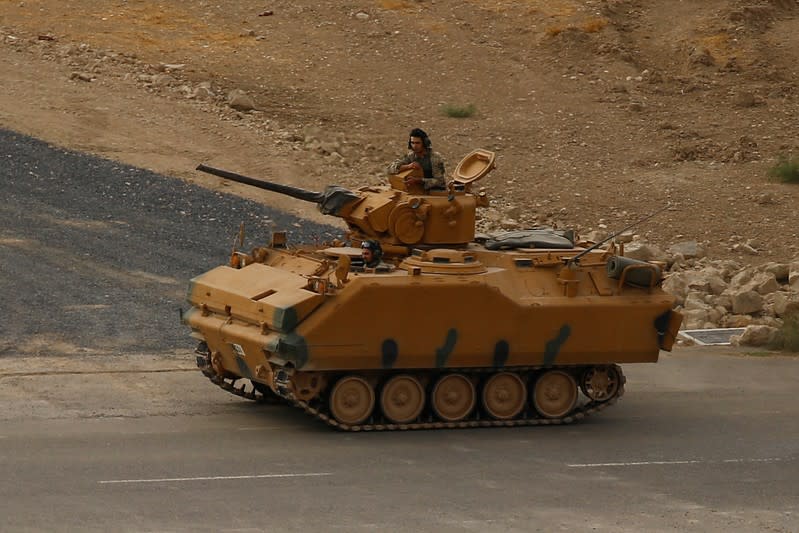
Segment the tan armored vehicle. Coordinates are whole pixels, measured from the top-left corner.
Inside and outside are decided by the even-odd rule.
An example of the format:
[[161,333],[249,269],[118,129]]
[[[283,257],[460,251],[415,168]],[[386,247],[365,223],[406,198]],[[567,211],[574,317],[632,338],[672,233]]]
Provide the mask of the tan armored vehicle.
[[[670,350],[683,317],[671,309],[675,299],[661,290],[662,266],[623,257],[623,246],[575,243],[573,234],[544,228],[503,234],[475,242],[475,209],[488,203],[484,195],[473,192],[472,186],[494,168],[494,153],[477,149],[460,162],[446,190],[427,193],[405,189],[402,176],[392,177],[390,187],[365,187],[353,192],[336,186],[317,193],[266,182],[201,165],[198,169],[317,203],[322,211],[346,220],[351,247],[308,248],[287,246],[284,233],[274,233],[271,245],[232,254],[230,265],[220,266],[193,279],[187,296],[192,307],[182,317],[199,343],[197,364],[213,382],[241,397],[270,400],[281,399],[344,431],[555,424],[574,421],[614,403],[623,394],[625,379],[619,364],[657,361],[659,350]],[[360,243],[368,238],[380,241],[386,253],[383,263],[372,269],[360,263]]]

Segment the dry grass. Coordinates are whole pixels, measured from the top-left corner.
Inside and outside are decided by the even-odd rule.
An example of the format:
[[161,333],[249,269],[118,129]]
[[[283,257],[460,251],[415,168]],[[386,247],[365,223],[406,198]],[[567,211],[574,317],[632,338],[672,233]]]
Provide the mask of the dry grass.
[[243,36],[241,25],[216,23],[212,25],[202,18],[204,14],[188,7],[176,7],[149,1],[132,3],[98,3],[82,2],[89,8],[82,8],[65,6],[62,11],[51,14],[48,28],[56,35],[67,35],[71,41],[85,43],[93,47],[114,50],[136,50],[139,57],[146,60],[164,60],[165,51],[175,56],[186,50],[191,52],[202,46],[211,45],[230,50],[241,50],[254,47],[257,43],[254,38]]
[[608,19],[604,18],[593,18],[581,24],[579,27],[580,30],[586,33],[595,33],[600,31],[609,24]]
[[414,6],[411,3],[405,0],[380,0],[379,4],[382,9],[389,10],[399,10],[408,9]]
[[609,20],[604,18],[593,18],[577,24],[557,25],[553,25],[546,28],[545,32],[548,37],[554,37],[567,30],[574,30],[586,33],[596,33],[600,31],[609,24]]

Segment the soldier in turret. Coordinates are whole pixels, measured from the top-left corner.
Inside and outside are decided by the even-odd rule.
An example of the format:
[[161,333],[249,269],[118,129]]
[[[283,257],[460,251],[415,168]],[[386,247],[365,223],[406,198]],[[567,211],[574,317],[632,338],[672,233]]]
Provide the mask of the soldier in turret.
[[415,128],[410,132],[408,144],[409,152],[389,165],[388,174],[397,174],[404,171],[416,169],[422,173],[424,177],[415,177],[409,176],[405,178],[406,185],[417,184],[424,186],[425,192],[438,189],[446,188],[444,161],[440,154],[432,150],[432,144],[426,132],[419,128]]
[[367,240],[362,242],[361,248],[362,250],[362,257],[365,267],[374,268],[381,264],[382,257],[383,253],[381,244],[376,240]]
[[361,252],[362,265],[357,265],[358,268],[373,269],[378,272],[387,272],[392,271],[394,267],[382,261],[383,253],[382,246],[378,240],[369,239],[362,242],[361,247]]

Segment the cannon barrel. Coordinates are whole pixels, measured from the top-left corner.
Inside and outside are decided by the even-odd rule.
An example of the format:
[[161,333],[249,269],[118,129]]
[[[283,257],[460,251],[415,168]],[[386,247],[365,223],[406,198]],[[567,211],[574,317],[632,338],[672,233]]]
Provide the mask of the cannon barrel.
[[296,198],[302,200],[319,204],[325,200],[325,194],[321,192],[316,192],[294,187],[253,178],[232,172],[201,164],[195,169],[197,170],[266,190],[275,192]]

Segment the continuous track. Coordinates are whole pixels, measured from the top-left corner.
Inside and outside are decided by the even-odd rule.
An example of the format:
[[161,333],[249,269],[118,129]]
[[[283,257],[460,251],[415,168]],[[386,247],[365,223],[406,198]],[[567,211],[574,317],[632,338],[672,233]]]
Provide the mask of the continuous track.
[[[620,367],[614,364],[620,379],[618,388],[614,395],[603,401],[588,401],[579,405],[570,412],[559,418],[543,418],[532,408],[528,406],[518,417],[507,420],[490,419],[478,408],[473,409],[470,418],[455,422],[437,421],[432,413],[426,413],[416,422],[401,424],[390,423],[381,421],[351,425],[341,423],[326,411],[325,406],[314,406],[306,402],[281,397],[265,387],[260,389],[255,387],[249,379],[243,378],[232,379],[219,376],[198,357],[198,363],[203,373],[215,384],[234,395],[255,401],[271,404],[288,404],[302,409],[309,415],[338,430],[354,432],[365,431],[400,431],[426,429],[455,429],[489,427],[511,427],[545,425],[558,425],[569,424],[599,412],[616,403],[624,393],[625,378]],[[372,417],[377,418],[379,413]]]

